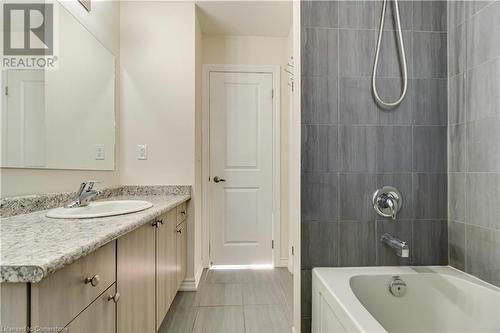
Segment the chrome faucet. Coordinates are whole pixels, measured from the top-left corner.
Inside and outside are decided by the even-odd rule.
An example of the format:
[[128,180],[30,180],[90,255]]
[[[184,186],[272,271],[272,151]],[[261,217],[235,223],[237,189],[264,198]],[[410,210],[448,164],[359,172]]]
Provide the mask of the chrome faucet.
[[409,248],[406,241],[402,241],[390,234],[386,233],[384,233],[381,237],[381,242],[385,244],[391,248],[395,251],[396,255],[402,258],[408,258],[409,256]]
[[100,182],[92,181],[82,182],[77,192],[75,197],[72,201],[65,205],[65,208],[71,208],[82,207],[87,206],[91,199],[100,194],[101,194],[101,191],[92,190],[94,185]]
[[400,192],[395,188],[391,186],[385,186],[374,192],[372,199],[372,203],[374,208],[378,215],[385,217],[389,217],[395,220],[398,212],[401,209],[402,201]]

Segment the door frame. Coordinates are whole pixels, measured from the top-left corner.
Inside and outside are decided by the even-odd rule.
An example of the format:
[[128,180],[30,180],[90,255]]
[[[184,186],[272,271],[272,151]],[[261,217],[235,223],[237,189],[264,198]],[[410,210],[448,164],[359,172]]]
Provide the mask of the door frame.
[[272,239],[274,240],[273,259],[273,267],[286,267],[286,263],[281,262],[280,246],[281,242],[280,236],[281,230],[280,211],[281,207],[280,202],[281,197],[280,190],[281,165],[280,160],[281,155],[280,150],[281,138],[280,124],[281,114],[280,109],[281,105],[280,100],[280,65],[246,65],[212,64],[205,64],[203,67],[202,90],[202,214],[201,218],[202,230],[202,262],[204,267],[208,269],[211,265],[210,248],[210,218],[209,191],[210,185],[209,181],[210,173],[210,138],[209,105],[210,84],[209,77],[211,72],[234,73],[252,73],[257,74],[261,73],[272,74],[272,83],[274,95],[273,102],[273,122],[272,126],[273,136],[273,158],[272,175],[273,179],[272,190],[273,203],[272,224]]

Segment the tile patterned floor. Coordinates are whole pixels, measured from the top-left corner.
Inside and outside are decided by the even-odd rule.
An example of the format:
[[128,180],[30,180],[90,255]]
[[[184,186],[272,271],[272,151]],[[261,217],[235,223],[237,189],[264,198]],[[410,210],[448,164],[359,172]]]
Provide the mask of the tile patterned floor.
[[286,268],[277,268],[273,270],[207,270],[203,272],[198,292],[179,292],[174,300],[172,305],[160,328],[159,333],[199,332],[216,333],[228,332],[235,333],[239,332],[256,333],[291,333],[292,319],[293,282],[292,276]]

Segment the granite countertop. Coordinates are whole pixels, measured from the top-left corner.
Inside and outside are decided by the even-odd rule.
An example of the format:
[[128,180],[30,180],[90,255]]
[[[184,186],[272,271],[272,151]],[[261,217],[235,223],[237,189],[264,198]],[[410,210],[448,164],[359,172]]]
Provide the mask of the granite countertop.
[[54,219],[45,217],[46,210],[4,218],[0,222],[0,282],[37,283],[47,276],[85,256],[106,244],[160,216],[178,205],[190,199],[190,194],[168,194],[166,195],[127,195],[108,198],[114,200],[127,199],[146,200],[153,203],[153,207],[136,213],[100,218],[82,219]]

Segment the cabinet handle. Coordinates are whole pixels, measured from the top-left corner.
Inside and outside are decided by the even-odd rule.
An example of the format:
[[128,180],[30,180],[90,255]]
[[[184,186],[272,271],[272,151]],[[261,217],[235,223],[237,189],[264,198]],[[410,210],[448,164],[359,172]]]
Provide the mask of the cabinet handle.
[[176,229],[176,231],[177,233],[182,234],[182,229]]
[[118,302],[120,298],[120,294],[117,292],[113,295],[109,295],[108,297],[108,301],[109,301],[113,300],[115,304],[116,303]]
[[95,287],[99,284],[100,280],[100,276],[98,274],[94,275],[95,276],[85,278],[85,284],[91,284],[91,286]]
[[155,220],[152,224],[152,226],[156,227],[158,228],[160,224],[163,225],[163,219],[159,219]]

